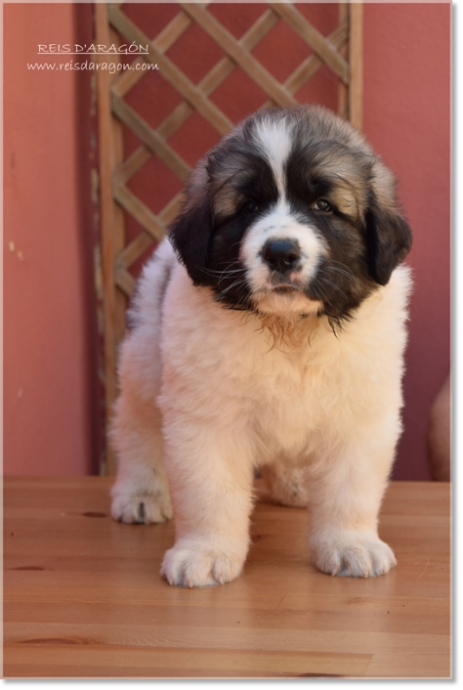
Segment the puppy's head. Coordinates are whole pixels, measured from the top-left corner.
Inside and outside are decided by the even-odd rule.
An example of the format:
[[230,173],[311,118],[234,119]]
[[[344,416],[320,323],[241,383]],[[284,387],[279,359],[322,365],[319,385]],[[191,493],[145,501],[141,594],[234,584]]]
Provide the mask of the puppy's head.
[[213,288],[215,299],[228,307],[275,315],[296,314],[325,314],[334,322],[342,322],[379,285],[386,285],[394,269],[405,257],[411,247],[411,231],[398,210],[394,178],[358,132],[347,123],[322,107],[301,107],[263,111],[247,119],[227,136],[197,165],[186,193],[186,201],[170,233],[171,241],[194,283]]

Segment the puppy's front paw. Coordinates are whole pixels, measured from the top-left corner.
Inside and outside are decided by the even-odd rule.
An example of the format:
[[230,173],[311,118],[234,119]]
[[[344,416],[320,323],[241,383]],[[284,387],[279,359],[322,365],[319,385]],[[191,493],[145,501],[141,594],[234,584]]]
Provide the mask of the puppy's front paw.
[[310,541],[310,545],[314,556],[315,564],[320,571],[333,575],[356,577],[375,577],[386,573],[397,564],[394,554],[388,545],[379,539],[375,532],[340,531],[326,531],[313,535]]
[[114,520],[126,523],[136,523],[147,524],[164,522],[173,517],[173,510],[168,492],[148,493],[139,492],[135,493],[113,490],[112,495],[111,514]]
[[188,587],[192,588],[211,585],[224,584],[236,578],[241,572],[245,558],[224,549],[216,548],[206,542],[185,541],[177,543],[173,548],[166,552],[160,573],[171,585]]

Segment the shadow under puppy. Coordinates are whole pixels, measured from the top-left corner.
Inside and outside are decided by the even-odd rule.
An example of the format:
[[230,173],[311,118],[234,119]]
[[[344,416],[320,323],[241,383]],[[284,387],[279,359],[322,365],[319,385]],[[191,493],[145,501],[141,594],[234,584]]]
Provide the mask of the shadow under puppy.
[[123,522],[161,522],[175,515],[176,545],[165,554],[161,573],[171,584],[193,587],[228,582],[240,575],[248,550],[254,467],[259,467],[275,499],[287,505],[311,505],[310,545],[316,567],[329,574],[363,577],[385,574],[396,562],[391,548],[377,537],[378,515],[401,430],[403,356],[406,340],[407,303],[411,285],[409,269],[401,264],[411,245],[411,233],[398,208],[394,178],[357,130],[324,108],[302,106],[258,112],[241,123],[201,160],[192,175],[184,205],[168,236],[143,270],[130,313],[130,331],[122,344],[119,371],[121,391],[110,436],[118,455],[118,476],[112,491],[112,517]]

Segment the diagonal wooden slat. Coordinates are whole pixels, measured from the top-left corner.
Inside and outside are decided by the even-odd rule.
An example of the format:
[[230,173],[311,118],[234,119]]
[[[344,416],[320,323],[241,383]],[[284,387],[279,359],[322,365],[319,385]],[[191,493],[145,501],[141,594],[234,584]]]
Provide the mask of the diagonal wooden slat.
[[135,290],[136,285],[136,281],[130,273],[123,267],[116,263],[115,274],[115,282],[117,286],[126,296],[130,298],[133,294]]
[[213,16],[198,5],[180,3],[180,5],[220,46],[267,94],[275,104],[282,106],[288,106],[297,104],[297,102],[289,92],[247,51],[238,42]]
[[183,182],[187,177],[191,169],[185,161],[166,143],[162,137],[141,118],[125,101],[114,94],[111,100],[113,113],[132,130],[143,143],[162,160],[167,164],[170,168]]
[[222,112],[219,108],[215,106],[195,84],[189,80],[173,62],[150,44],[148,39],[144,33],[114,5],[110,5],[108,10],[111,23],[126,39],[137,44],[149,44],[149,50],[148,59],[152,62],[158,64],[164,78],[171,82],[189,103],[222,134],[226,134],[233,127],[233,123]]
[[113,179],[120,183],[125,184],[149,161],[152,156],[152,152],[145,146],[141,145],[125,160],[114,170]]
[[[142,232],[123,249],[118,255],[117,260],[118,264],[128,269],[135,261],[139,259],[146,250],[153,244],[154,240],[152,235],[146,232]],[[183,197],[183,192],[173,197],[162,211],[158,214],[157,218],[164,228],[173,221],[177,214]]]
[[127,246],[120,254],[117,259],[117,263],[125,269],[130,268],[144,253],[150,246],[153,246],[154,242],[153,237],[144,231],[138,234],[135,239],[130,242]]
[[165,232],[162,224],[154,213],[133,194],[128,188],[121,184],[113,186],[113,191],[114,199],[139,222],[146,231],[151,235],[154,240],[159,241],[164,237]]
[[349,68],[347,63],[341,55],[336,51],[316,28],[311,25],[293,5],[284,3],[269,3],[270,7],[297,33],[312,47],[314,51],[338,76],[343,82],[347,84],[349,80]]
[[[297,93],[302,86],[317,73],[324,63],[316,54],[312,54],[307,59],[302,62],[284,83],[285,88],[293,94]],[[344,20],[329,36],[330,41],[338,48],[344,45],[348,39],[348,23]],[[267,101],[263,107],[267,108],[272,106],[271,101]]]

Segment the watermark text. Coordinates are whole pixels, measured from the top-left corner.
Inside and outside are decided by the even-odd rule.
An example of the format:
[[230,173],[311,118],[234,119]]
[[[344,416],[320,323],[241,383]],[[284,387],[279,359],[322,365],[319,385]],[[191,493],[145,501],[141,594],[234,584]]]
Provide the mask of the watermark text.
[[124,71],[155,71],[159,70],[159,66],[155,63],[144,62],[136,62],[132,64],[114,63],[105,62],[101,63],[90,61],[85,61],[81,62],[75,61],[70,61],[61,63],[53,63],[43,62],[27,63],[27,69],[33,71],[54,71],[58,72],[65,71],[107,71],[111,74]]
[[119,46],[112,44],[109,46],[102,44],[61,44],[57,43],[47,44],[38,44],[38,50],[37,54],[69,54],[78,55],[82,54],[91,55],[104,54],[147,55],[149,52],[149,46],[133,42],[130,44],[123,44]]

